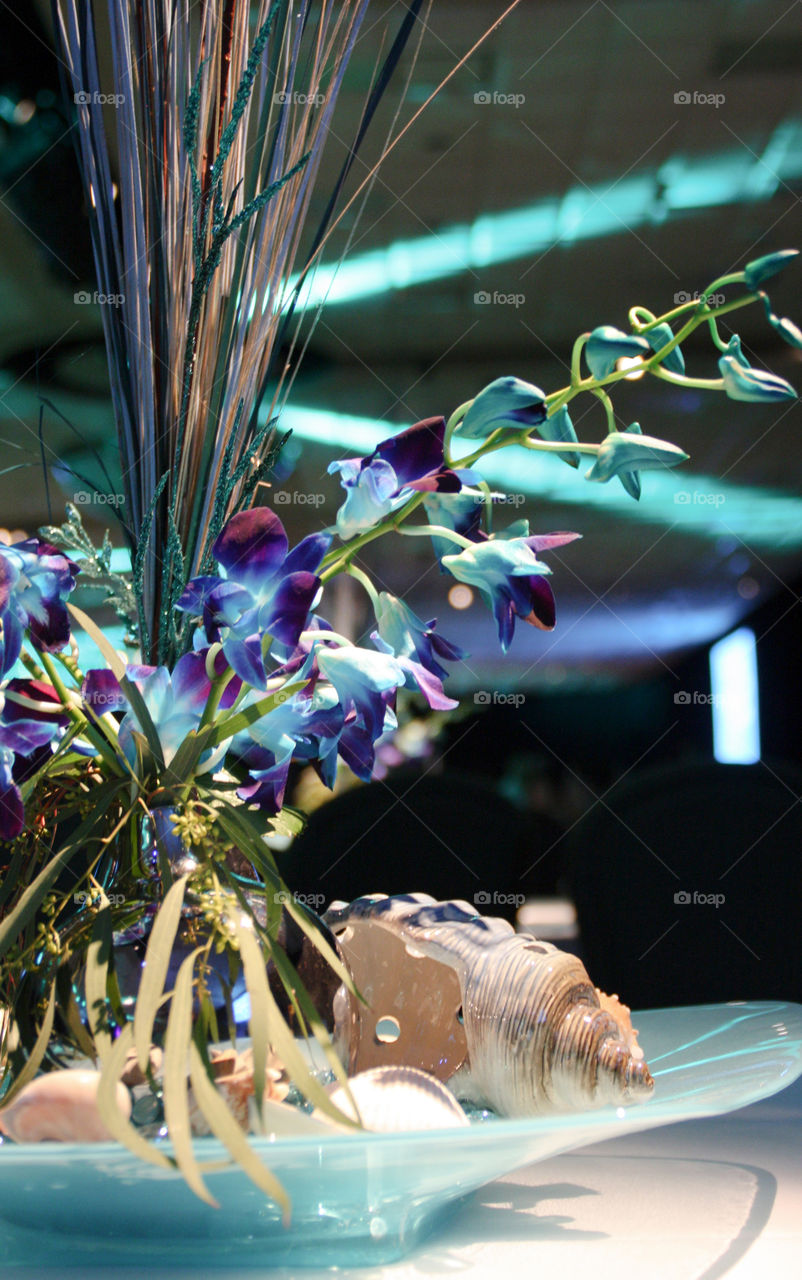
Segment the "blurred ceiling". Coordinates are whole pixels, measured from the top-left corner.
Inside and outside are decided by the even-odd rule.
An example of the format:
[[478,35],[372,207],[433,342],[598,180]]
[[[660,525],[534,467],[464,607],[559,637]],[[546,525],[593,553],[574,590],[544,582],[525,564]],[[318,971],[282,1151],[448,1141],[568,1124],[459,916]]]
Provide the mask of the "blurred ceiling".
[[[550,390],[563,385],[576,334],[602,323],[625,324],[628,306],[637,302],[659,313],[759,254],[802,244],[802,29],[798,4],[781,0],[525,0],[450,83],[390,155],[357,223],[345,217],[332,259],[350,242],[348,258],[314,331],[282,425],[297,428],[270,494],[293,536],[333,521],[340,492],[327,463],[420,418],[450,411],[498,375],[514,373]],[[453,609],[424,539],[384,540],[365,560],[378,579],[473,654],[462,678],[473,687],[562,687],[574,680],[672,669],[674,654],[723,634],[751,609],[779,592],[796,608],[795,582],[802,574],[802,412],[798,404],[752,405],[637,381],[615,396],[621,426],[636,418],[646,433],[673,440],[692,456],[683,470],[644,477],[643,498],[635,505],[618,484],[594,486],[555,459],[506,458],[506,482],[515,502],[497,520],[529,517],[534,531],[575,528],[584,539],[551,556],[559,626],[549,635],[519,625],[508,659],[501,661],[491,618],[479,600],[464,612]],[[87,440],[114,451],[99,309],[79,299],[93,284],[88,232],[48,29],[48,0],[17,13],[0,8],[0,437],[0,468],[36,458],[41,405],[46,454],[79,459],[86,449],[62,416]],[[504,8],[502,0],[434,1],[402,120],[407,118]],[[320,178],[320,211],[354,129],[376,57],[379,27],[367,24]],[[0,475],[0,524],[33,530],[48,517],[42,470],[34,467]],[[802,388],[802,353],[781,345],[758,308],[738,318],[747,355]],[[368,621],[359,587],[348,581],[337,591],[335,626],[360,630]],[[801,319],[802,267],[792,267],[771,291],[777,311]],[[713,348],[701,339],[685,349],[690,374],[715,376]],[[605,423],[598,405],[578,405],[579,434],[600,439]],[[65,494],[50,480],[54,516]]]

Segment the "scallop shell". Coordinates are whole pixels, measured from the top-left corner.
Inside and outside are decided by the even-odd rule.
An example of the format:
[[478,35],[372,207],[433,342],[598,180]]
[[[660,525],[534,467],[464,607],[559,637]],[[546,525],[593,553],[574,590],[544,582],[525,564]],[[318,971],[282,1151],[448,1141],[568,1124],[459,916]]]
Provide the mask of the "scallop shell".
[[[365,1129],[380,1132],[439,1129],[469,1126],[468,1118],[448,1089],[429,1073],[407,1066],[384,1066],[363,1072],[348,1080],[350,1092],[356,1111],[343,1085],[330,1090],[331,1101],[347,1115],[360,1122]],[[331,1120],[326,1114],[319,1110],[314,1113],[317,1118]]]
[[[97,1107],[97,1092],[101,1075],[96,1070],[57,1070],[38,1077],[22,1088],[9,1105],[0,1110],[0,1131],[16,1143],[52,1141],[81,1143],[111,1141],[111,1136],[100,1118]],[[119,1082],[116,1087],[117,1107],[127,1119],[131,1110],[131,1100],[127,1089]]]
[[[459,901],[437,902],[426,894],[394,896],[372,895],[348,904],[334,902],[324,917],[338,938],[361,991],[360,976],[386,972],[392,978],[397,1022],[406,1025],[406,1035],[382,1046],[385,1062],[416,1062],[416,1041],[420,1035],[429,1059],[438,1049],[416,1002],[406,1003],[407,988],[416,984],[415,966],[426,960],[430,965],[426,986],[438,985],[443,993],[437,1035],[442,1038],[443,1075],[456,1096],[489,1107],[504,1116],[540,1115],[635,1101],[648,1097],[654,1086],[626,1010],[613,996],[602,1002],[579,959],[529,935],[517,934],[506,920],[480,917],[472,905]],[[350,1070],[358,1069],[377,1052],[376,1019],[386,1008],[374,1002],[367,1021],[351,999],[348,1008],[349,1024],[337,1026],[338,1042],[348,1041]],[[394,965],[383,965],[378,937],[389,932],[397,941]],[[456,1033],[458,1028],[464,1035],[464,1054]],[[433,979],[432,961],[442,968]]]

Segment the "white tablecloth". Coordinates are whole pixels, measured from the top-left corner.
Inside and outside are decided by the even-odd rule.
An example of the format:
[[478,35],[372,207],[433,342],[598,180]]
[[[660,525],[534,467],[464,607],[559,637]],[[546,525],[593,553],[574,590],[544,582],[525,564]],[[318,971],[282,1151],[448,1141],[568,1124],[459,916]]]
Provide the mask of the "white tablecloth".
[[[519,1170],[473,1194],[446,1228],[401,1262],[380,1268],[321,1270],[281,1269],[238,1271],[233,1258],[231,1270],[209,1272],[217,1280],[333,1280],[422,1280],[452,1276],[501,1280],[687,1280],[761,1280],[802,1276],[802,1079],[776,1096],[720,1118],[682,1123],[599,1144]],[[124,1268],[109,1272],[80,1272],[81,1280],[145,1280],[141,1270]],[[54,1271],[3,1269],[2,1279],[57,1280]],[[176,1280],[195,1273],[149,1268],[147,1280]],[[80,1274],[66,1266],[58,1271],[58,1280]]]

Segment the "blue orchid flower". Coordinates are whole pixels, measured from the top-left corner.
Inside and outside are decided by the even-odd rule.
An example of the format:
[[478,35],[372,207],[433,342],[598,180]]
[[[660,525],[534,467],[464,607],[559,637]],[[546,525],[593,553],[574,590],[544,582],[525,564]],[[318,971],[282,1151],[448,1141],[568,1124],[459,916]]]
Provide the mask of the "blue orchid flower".
[[337,534],[345,541],[374,526],[404,502],[407,496],[404,490],[417,490],[423,492],[458,492],[461,486],[459,476],[444,465],[445,419],[434,416],[382,441],[368,457],[333,461],[328,468],[329,474],[339,472],[342,485],[346,491],[346,499],[336,515]]
[[802,330],[790,319],[778,316],[774,311],[768,294],[761,287],[765,281],[775,276],[798,256],[799,250],[782,250],[759,258],[747,264],[744,270],[744,277],[747,288],[761,300],[769,323],[783,340],[795,347],[802,348]]
[[[237,791],[241,799],[256,804],[265,812],[277,813],[283,804],[288,775],[293,758],[313,761],[325,784],[331,787],[335,781],[338,743],[345,725],[345,715],[333,688],[320,685],[310,693],[297,694],[281,703],[271,711],[232,739],[231,752],[248,769],[249,779]],[[249,693],[243,703],[243,707],[257,699],[259,695]]]
[[0,678],[9,672],[20,655],[24,633],[27,629],[35,647],[46,652],[58,652],[68,643],[70,636],[69,618],[65,602],[74,587],[79,567],[50,544],[34,537],[8,546],[0,544],[0,674]]
[[430,706],[436,709],[453,709],[458,704],[443,693],[442,683],[448,673],[437,661],[437,657],[451,661],[459,660],[467,656],[463,650],[435,633],[436,620],[424,624],[409,606],[390,593],[380,592],[376,609],[377,631],[371,637],[378,647],[395,657],[407,671],[406,688],[417,687],[425,696]]
[[[555,605],[553,593],[544,576],[552,571],[539,559],[536,553],[569,543],[581,535],[574,533],[555,533],[550,535],[495,536],[462,551],[443,558],[443,564],[458,580],[478,588],[492,610],[496,621],[502,650],[506,653],[513,637],[516,617],[543,630],[552,630],[555,624]],[[528,527],[525,522],[518,522],[513,528]]]
[[514,376],[498,377],[477,394],[454,433],[467,439],[485,439],[497,429],[504,428],[517,432],[538,426],[545,420],[547,412],[544,392],[537,387]]
[[282,522],[269,508],[254,508],[234,515],[214,544],[213,554],[225,577],[200,576],[188,583],[176,607],[201,618],[208,643],[221,640],[226,660],[241,680],[264,690],[266,679],[261,640],[266,634],[286,645],[295,645],[322,584],[316,572],[332,541],[329,533],[310,534],[291,551]]
[[[577,437],[567,408],[563,405],[554,415],[548,416],[545,393],[538,387],[513,376],[497,378],[477,395],[454,433],[468,439],[485,439],[496,430],[505,429],[515,433],[534,428],[543,439],[554,442],[577,443]],[[568,452],[557,455],[572,466],[577,466],[576,456]]]
[[592,331],[584,348],[585,359],[592,376],[598,380],[603,380],[614,372],[619,359],[625,358],[646,357],[651,353],[651,347],[647,339],[631,334],[627,334],[611,325],[599,326]]
[[585,479],[603,483],[615,476],[619,477],[628,493],[636,499],[640,496],[639,470],[658,469],[674,466],[688,459],[688,455],[675,445],[642,434],[638,423],[633,423],[625,431],[616,431],[608,435],[601,444],[592,466],[586,473]]
[[744,269],[744,278],[748,289],[753,292],[758,292],[765,281],[773,277],[783,270],[786,266],[798,256],[799,250],[792,249],[778,251],[761,257],[748,263]]
[[[430,523],[451,529],[462,536],[473,540],[479,537],[484,503],[489,499],[483,491],[463,488],[459,494],[426,494],[423,505]],[[437,535],[432,535],[432,547],[443,572],[447,572],[442,565],[443,557],[453,551],[454,544],[451,540]]]
[[402,663],[390,654],[353,645],[335,647],[317,644],[313,652],[314,663],[318,672],[335,690],[344,713],[354,712],[374,741],[383,732],[388,696],[394,695],[397,688],[406,684],[407,673]]
[[[125,675],[139,690],[158,736],[165,765],[169,765],[187,734],[198,728],[211,691],[211,682],[207,673],[207,649],[184,654],[178,661],[172,673],[164,666],[128,665]],[[118,731],[118,745],[133,769],[137,763],[137,744],[135,734],[143,735],[143,728],[114,674],[105,669],[87,671],[82,688],[82,698],[86,707],[98,715],[121,710],[125,712]],[[228,747],[227,742],[201,755],[197,772],[213,771],[222,760]],[[240,679],[234,675],[225,687],[219,703],[221,711],[229,709],[240,692]],[[228,666],[219,651],[214,664],[218,675]]]
[[[653,327],[643,335],[654,353],[656,353],[674,339],[673,330],[668,322],[663,322]],[[678,346],[673,348],[661,362],[663,368],[676,374],[683,375],[685,371],[685,363],[683,355]]]
[[734,334],[729,342],[727,350],[718,363],[725,390],[729,398],[739,401],[772,403],[778,401],[796,398],[796,392],[787,381],[769,372],[751,367],[742,352],[740,338]]

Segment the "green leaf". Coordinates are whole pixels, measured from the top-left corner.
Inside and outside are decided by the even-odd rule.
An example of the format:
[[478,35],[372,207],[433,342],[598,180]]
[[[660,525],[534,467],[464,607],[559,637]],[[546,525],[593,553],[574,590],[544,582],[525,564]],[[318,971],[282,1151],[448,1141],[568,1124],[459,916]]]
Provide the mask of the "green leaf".
[[274,891],[281,890],[281,881],[271,853],[263,838],[262,833],[257,829],[250,816],[241,806],[231,805],[228,801],[219,800],[214,807],[216,823],[245,857],[254,864],[261,875]]
[[214,732],[215,725],[208,725],[199,730],[191,730],[180,744],[171,762],[165,769],[162,781],[167,786],[181,784],[190,780],[194,775],[201,756],[209,747],[209,741]]
[[126,662],[119,656],[102,631],[88,615],[74,604],[67,602],[67,609],[95,643],[103,656],[108,666],[119,681],[124,678],[126,669]]
[[187,1065],[192,1034],[194,961],[204,948],[197,948],[181,963],[171,1003],[164,1043],[163,1076],[163,1093],[165,1117],[177,1164],[191,1190],[201,1199],[216,1208],[220,1207],[204,1184],[201,1173],[193,1152],[188,1094]]
[[55,854],[25,891],[13,908],[0,923],[0,959],[6,953],[35,914],[41,903],[63,870],[77,854],[85,851],[87,842],[93,838],[93,833],[101,824],[101,820],[117,794],[125,784],[122,780],[115,779],[94,788],[92,794],[94,809],[73,833],[70,841]]
[[112,943],[111,909],[108,901],[103,894],[104,905],[97,914],[93,923],[90,942],[86,952],[85,989],[87,1016],[95,1047],[97,1057],[104,1062],[112,1046],[112,1038],[109,1026],[109,1010],[107,996],[108,974]]
[[171,1170],[175,1169],[175,1162],[148,1142],[121,1112],[117,1104],[117,1085],[127,1057],[133,1043],[133,1031],[129,1022],[123,1028],[104,1063],[98,1087],[97,1100],[98,1113],[109,1133],[136,1156],[163,1169]]
[[23,1067],[2,1098],[2,1107],[7,1106],[20,1091],[26,1085],[35,1078],[48,1047],[54,1022],[56,989],[54,980],[51,985],[47,1008],[43,1022],[33,1047]]
[[272,832],[287,837],[294,837],[300,834],[306,826],[307,819],[304,813],[285,805],[275,816],[268,820],[268,824]]
[[161,1002],[174,942],[179,925],[187,881],[184,876],[174,882],[164,899],[154,919],[144,961],[133,1021],[133,1037],[140,1069],[144,1071],[148,1063],[156,1014]]
[[252,929],[238,921],[236,928],[246,986],[251,1004],[251,1034],[254,1046],[254,1079],[256,1085],[256,1036],[265,1035],[288,1071],[293,1082],[308,1100],[339,1122],[353,1126],[353,1122],[336,1108],[323,1087],[310,1071],[305,1059],[299,1048],[276,1003],[268,984],[265,957]]
[[190,1043],[190,1076],[194,1093],[198,1106],[206,1118],[213,1133],[226,1147],[233,1158],[255,1185],[280,1205],[283,1211],[284,1226],[288,1226],[290,1218],[290,1201],[285,1189],[258,1157],[248,1142],[246,1136],[207,1074],[205,1066],[195,1043]]

